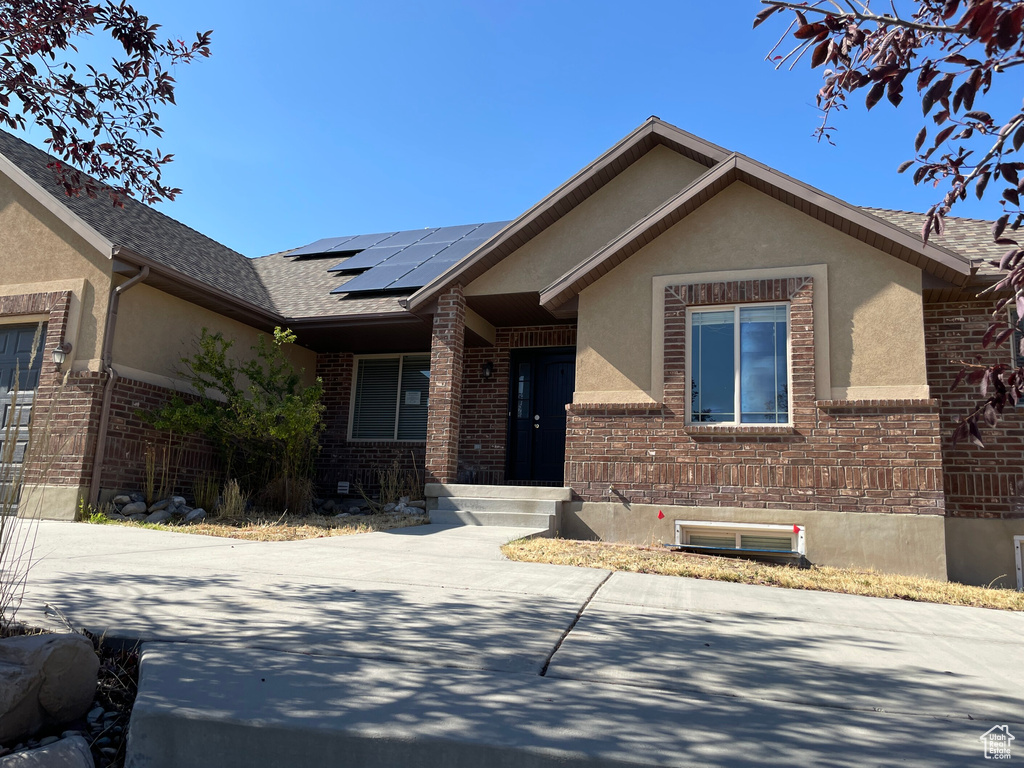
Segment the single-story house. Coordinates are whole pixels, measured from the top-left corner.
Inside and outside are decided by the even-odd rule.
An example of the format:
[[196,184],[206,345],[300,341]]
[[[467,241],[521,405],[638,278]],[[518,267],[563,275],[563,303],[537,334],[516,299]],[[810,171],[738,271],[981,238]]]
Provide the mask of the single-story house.
[[[178,363],[202,327],[226,333],[245,351],[259,334],[283,325],[298,333],[293,362],[323,380],[327,425],[317,480],[326,494],[345,482],[371,482],[374,470],[397,460],[433,483],[566,488],[560,530],[566,537],[720,545],[792,535],[811,562],[862,567],[978,583],[1014,584],[1024,526],[1024,424],[1018,410],[989,432],[987,447],[951,446],[950,430],[977,397],[972,389],[951,390],[961,359],[977,353],[992,301],[975,295],[995,278],[989,222],[950,218],[944,235],[922,244],[920,214],[855,206],[652,117],[514,221],[331,238],[251,260],[141,203],[64,196],[54,180],[46,153],[0,132],[0,388],[9,387],[15,360],[23,366],[22,390],[34,391],[35,413],[52,412],[50,450],[27,468],[21,507],[57,517],[71,517],[79,501],[141,484],[148,446],[169,444],[138,416],[183,388]],[[201,439],[185,436],[170,446],[183,486],[210,467],[210,449]],[[33,371],[23,370],[40,320],[46,327]],[[51,358],[58,346],[68,353],[60,370]],[[1006,346],[990,358],[1014,355]]]

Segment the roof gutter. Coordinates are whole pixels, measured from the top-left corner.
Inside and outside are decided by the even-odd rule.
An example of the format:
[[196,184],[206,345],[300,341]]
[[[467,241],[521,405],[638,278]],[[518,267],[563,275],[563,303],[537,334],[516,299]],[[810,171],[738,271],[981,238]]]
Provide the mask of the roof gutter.
[[112,287],[108,303],[108,307],[101,358],[101,367],[108,375],[105,383],[95,448],[89,502],[93,506],[97,505],[99,497],[101,477],[105,457],[106,441],[110,410],[114,387],[118,378],[117,373],[112,364],[112,351],[120,296],[137,284],[146,280],[150,273],[149,265],[144,265],[138,274],[119,286]]

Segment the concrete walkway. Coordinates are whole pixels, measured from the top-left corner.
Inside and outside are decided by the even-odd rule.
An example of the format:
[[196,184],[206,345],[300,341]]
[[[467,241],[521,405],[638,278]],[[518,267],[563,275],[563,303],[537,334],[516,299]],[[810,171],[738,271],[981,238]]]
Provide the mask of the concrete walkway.
[[146,530],[43,522],[22,619],[42,622],[41,602],[56,604],[76,624],[112,635],[146,639],[142,687],[132,723],[130,751],[134,765],[452,765],[963,765],[983,762],[980,736],[993,725],[1007,723],[1024,735],[1024,618],[1021,614],[505,561],[498,548],[522,529],[428,526],[383,533],[285,543],[252,543]]

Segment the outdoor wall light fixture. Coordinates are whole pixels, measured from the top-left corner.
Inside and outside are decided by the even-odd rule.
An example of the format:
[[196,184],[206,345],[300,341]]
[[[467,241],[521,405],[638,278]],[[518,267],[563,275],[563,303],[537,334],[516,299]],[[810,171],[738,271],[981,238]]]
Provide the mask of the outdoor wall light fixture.
[[53,361],[58,372],[61,371],[63,365],[67,359],[67,355],[72,351],[72,344],[65,342],[54,348],[52,355]]
[[494,365],[493,361],[486,361],[482,366],[481,371],[481,375],[484,380],[487,380],[491,378],[493,374]]

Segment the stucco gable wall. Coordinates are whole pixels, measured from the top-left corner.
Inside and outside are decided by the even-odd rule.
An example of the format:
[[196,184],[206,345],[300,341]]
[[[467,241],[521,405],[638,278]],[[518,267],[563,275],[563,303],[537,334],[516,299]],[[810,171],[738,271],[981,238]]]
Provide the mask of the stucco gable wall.
[[464,291],[467,296],[530,292],[538,292],[621,233],[660,204],[707,171],[705,167],[660,144],[638,160],[570,212],[470,284]]
[[656,276],[677,275],[676,283],[697,282],[687,276],[740,270],[763,270],[823,264],[827,273],[828,339],[816,338],[815,351],[827,353],[830,392],[817,392],[819,397],[843,399],[921,397],[927,394],[920,270],[842,233],[742,183],[735,183],[580,293],[576,397],[578,402],[637,402],[660,399],[657,362],[660,358],[653,287]]
[[[110,260],[0,172],[0,295],[16,295],[68,290],[72,291],[67,340],[72,344],[73,367],[77,370],[98,368],[112,267]],[[19,322],[17,316],[0,319],[4,322]]]

